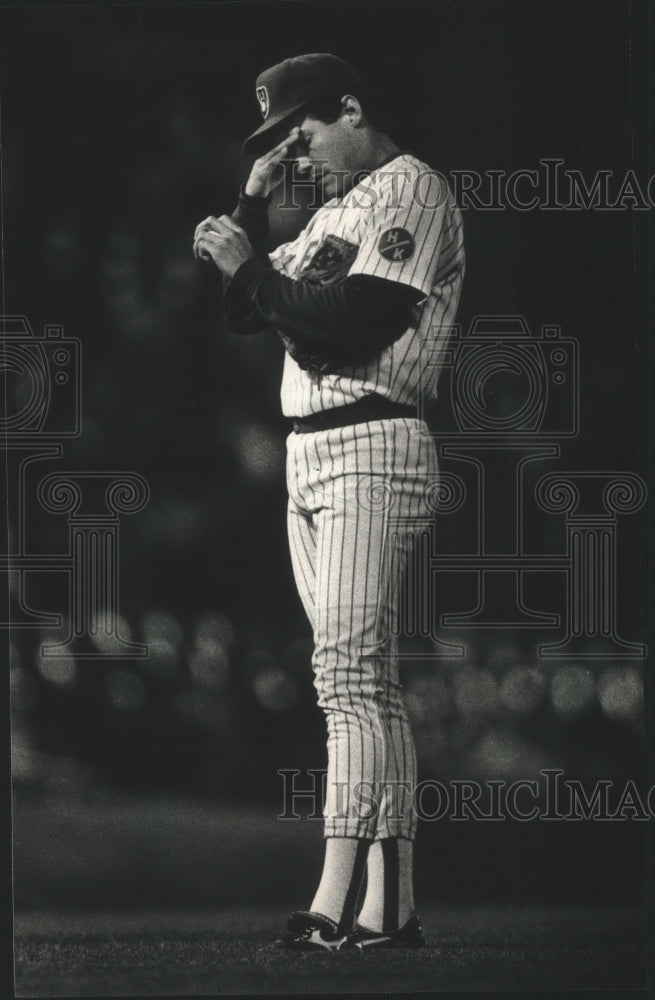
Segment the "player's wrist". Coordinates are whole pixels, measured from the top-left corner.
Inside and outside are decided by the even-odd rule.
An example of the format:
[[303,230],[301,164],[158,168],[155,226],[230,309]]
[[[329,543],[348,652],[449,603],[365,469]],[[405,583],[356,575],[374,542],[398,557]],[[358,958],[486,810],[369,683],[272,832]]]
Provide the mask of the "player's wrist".
[[239,193],[239,200],[241,205],[249,209],[261,211],[267,211],[271,198],[271,191],[267,194],[253,194],[249,187],[247,182],[241,185]]

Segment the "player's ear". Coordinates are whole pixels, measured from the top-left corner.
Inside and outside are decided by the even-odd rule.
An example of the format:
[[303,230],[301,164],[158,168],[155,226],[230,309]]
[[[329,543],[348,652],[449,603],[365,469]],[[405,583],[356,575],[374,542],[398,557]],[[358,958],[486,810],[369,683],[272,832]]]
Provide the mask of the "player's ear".
[[359,100],[353,95],[347,94],[341,97],[342,112],[341,119],[354,128],[360,127],[364,121],[364,114]]

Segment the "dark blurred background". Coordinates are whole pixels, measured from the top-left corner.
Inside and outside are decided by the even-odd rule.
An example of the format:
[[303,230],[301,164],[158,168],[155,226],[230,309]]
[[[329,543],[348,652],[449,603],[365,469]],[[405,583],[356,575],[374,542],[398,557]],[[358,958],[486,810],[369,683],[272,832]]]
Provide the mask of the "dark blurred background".
[[[622,177],[631,166],[637,118],[631,91],[629,4],[580,2],[377,2],[158,4],[5,8],[2,18],[2,144],[5,314],[26,314],[36,334],[53,322],[82,342],[83,432],[57,461],[38,463],[34,479],[56,470],[132,470],[147,479],[152,495],[145,510],[121,522],[120,597],[123,636],[151,645],[147,661],[43,659],[39,644],[62,638],[56,629],[13,631],[11,652],[16,896],[18,905],[91,905],[154,900],[205,902],[281,897],[293,870],[309,893],[320,854],[320,825],[275,823],[282,802],[277,768],[321,768],[325,763],[323,721],[313,702],[310,634],[293,584],[285,533],[284,439],[289,429],[278,411],[282,348],[273,334],[241,339],[224,328],[218,274],[191,256],[192,231],[204,216],[231,211],[249,164],[240,143],[259,123],[253,80],[264,67],[302,51],[332,51],[353,62],[386,99],[394,139],[441,171],[537,169],[540,157],[558,157],[590,178],[600,169]],[[528,779],[553,766],[584,782],[644,780],[643,689],[641,663],[538,660],[534,633],[502,633],[460,635],[470,650],[465,663],[432,659],[429,641],[407,646],[425,658],[404,665],[423,778]],[[465,330],[475,314],[522,314],[535,333],[544,322],[561,324],[563,336],[578,338],[581,354],[581,434],[562,445],[562,459],[540,470],[643,470],[644,407],[634,305],[633,211],[465,211],[467,265],[459,320]],[[640,895],[645,862],[644,823],[423,823],[419,837],[419,894],[427,898]],[[640,549],[644,526],[638,516],[621,520],[618,607],[622,636],[642,640]],[[67,545],[65,519],[49,515],[28,495],[27,524],[32,551],[57,552]],[[34,608],[66,614],[65,577],[53,572],[30,578],[28,598]],[[272,244],[291,237],[309,214],[274,212]],[[7,378],[8,406],[19,405],[21,385]],[[542,538],[556,555],[561,540],[554,530]]]

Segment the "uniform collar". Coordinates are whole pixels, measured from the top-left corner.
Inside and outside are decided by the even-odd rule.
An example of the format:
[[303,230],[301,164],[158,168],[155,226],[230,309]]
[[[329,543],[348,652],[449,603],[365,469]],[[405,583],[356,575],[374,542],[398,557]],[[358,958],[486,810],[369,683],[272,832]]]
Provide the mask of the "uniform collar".
[[397,150],[386,157],[379,163],[369,171],[362,171],[362,179],[366,176],[371,176],[383,167],[394,160],[402,156],[413,155],[409,150]]

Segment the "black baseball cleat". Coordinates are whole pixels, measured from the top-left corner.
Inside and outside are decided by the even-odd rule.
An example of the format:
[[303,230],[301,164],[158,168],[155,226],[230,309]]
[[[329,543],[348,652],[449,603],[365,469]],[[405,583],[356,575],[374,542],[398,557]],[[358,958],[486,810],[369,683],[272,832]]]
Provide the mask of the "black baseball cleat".
[[360,925],[356,927],[351,945],[361,950],[378,947],[387,948],[419,948],[425,946],[425,941],[420,921],[417,914],[413,914],[403,926],[395,931],[379,932],[368,929]]
[[302,951],[338,951],[344,948],[353,947],[356,932],[354,928],[344,932],[335,922],[321,914],[310,911],[295,911],[287,922],[287,933],[273,943],[276,947]]

